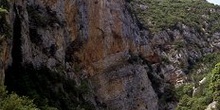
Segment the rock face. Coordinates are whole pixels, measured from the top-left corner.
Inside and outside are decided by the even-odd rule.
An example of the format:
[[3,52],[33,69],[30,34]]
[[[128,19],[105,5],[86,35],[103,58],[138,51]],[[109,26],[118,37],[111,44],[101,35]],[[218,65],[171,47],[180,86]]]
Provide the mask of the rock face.
[[[11,38],[11,31],[9,27],[11,26],[8,25],[10,20],[8,19],[11,17],[5,15],[7,15],[6,13],[2,13],[0,12],[1,16],[0,14],[0,85],[3,85],[4,84],[5,76],[5,70],[6,70],[8,66],[11,62],[10,54],[12,45]],[[4,5],[3,1],[0,1],[0,4],[3,5]],[[4,16],[6,17],[3,17]]]
[[212,109],[217,110],[217,102],[215,101],[210,104],[208,106],[205,110],[214,110]]
[[99,75],[97,75],[92,78],[92,82],[94,83],[94,89],[98,99],[103,101],[99,103],[106,105],[108,109],[121,110],[144,110],[148,109],[153,110],[157,110],[158,108],[158,99],[153,88],[152,87],[151,83],[148,77],[146,69],[143,66],[139,65],[125,65],[127,66],[122,66],[119,68],[112,69],[111,71],[107,71]]
[[[42,0],[28,0],[26,1],[21,1],[11,2],[10,17],[13,22],[12,26],[14,30],[12,52],[12,64],[11,69],[15,70],[27,65],[32,65],[36,70],[42,67],[46,67],[53,71],[59,71],[58,68],[63,66],[65,73],[65,77],[67,78],[76,80],[84,76],[89,78],[94,89],[97,107],[113,109],[153,109],[151,110],[158,109],[158,101],[157,96],[152,87],[144,66],[138,65],[132,65],[127,61],[132,57],[131,54],[136,55],[143,51],[143,55],[152,54],[146,37],[145,31],[140,32],[140,30],[131,14],[126,1],[90,0],[91,1],[81,0],[69,0],[65,1],[59,0],[48,1]],[[77,74],[77,68],[84,69]],[[5,77],[9,80],[11,78]]]
[[[12,64],[9,64],[5,61],[1,61],[16,71],[20,67],[24,67],[31,64],[36,70],[40,68],[45,67],[53,71],[58,72],[63,71],[64,75],[66,79],[72,79],[77,81],[81,78],[87,78],[91,83],[91,87],[94,91],[93,102],[97,109],[130,110],[150,110],[165,109],[159,104],[161,96],[157,93],[165,93],[163,81],[167,80],[171,82],[176,82],[176,79],[187,72],[187,68],[199,58],[208,53],[215,51],[219,49],[219,33],[214,34],[212,39],[208,39],[200,33],[182,24],[178,24],[175,29],[168,29],[154,35],[150,35],[148,31],[139,25],[138,22],[131,12],[132,8],[126,0],[36,0],[21,0],[8,3],[10,7],[8,18],[13,31],[13,44],[7,43],[12,47],[12,51],[6,47],[4,53],[8,57],[3,59],[11,58]],[[159,86],[155,86],[154,78],[159,79]],[[62,91],[66,91],[63,86],[66,84],[61,84]],[[6,75],[10,75],[10,70]],[[6,70],[3,66],[2,71]],[[5,75],[3,71],[1,75]],[[194,46],[199,48],[192,48]]]

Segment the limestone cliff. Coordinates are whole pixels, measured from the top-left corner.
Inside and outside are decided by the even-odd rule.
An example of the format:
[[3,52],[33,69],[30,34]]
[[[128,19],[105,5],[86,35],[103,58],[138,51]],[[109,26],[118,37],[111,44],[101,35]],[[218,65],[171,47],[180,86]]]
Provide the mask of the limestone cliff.
[[[46,67],[52,71],[59,72],[61,67],[63,72],[64,71],[62,75],[67,79],[78,80],[82,77],[88,77],[91,81],[92,87],[94,91],[97,107],[105,105],[104,108],[115,109],[136,109],[141,108],[158,109],[157,97],[148,78],[147,72],[142,65],[132,65],[127,61],[132,57],[131,54],[137,54],[143,51],[144,55],[151,54],[149,45],[147,45],[146,34],[141,35],[140,30],[130,12],[126,1],[101,1],[93,0],[89,1],[79,0],[69,0],[65,1],[57,0],[50,1],[38,0],[29,0],[27,1],[16,1],[8,3],[10,4],[9,18],[11,19],[10,23],[13,30],[13,42],[11,55],[9,55],[12,59],[12,63],[6,73],[6,83],[9,87],[18,86],[17,89],[11,88],[13,90],[21,89],[23,87],[19,87],[19,81],[10,81],[20,77],[18,74],[23,75],[22,73],[28,71],[30,67],[28,65],[32,65],[34,69],[38,70]],[[66,91],[63,84],[59,85],[60,81],[55,81],[54,83],[50,82],[52,86],[61,85],[59,87],[62,91]],[[77,72],[79,68],[81,72]],[[144,52],[145,49],[149,52]]]
[[[49,104],[60,109],[74,109],[68,104],[78,100],[90,101],[94,105],[96,109],[129,110],[146,110],[169,109],[173,108],[175,101],[172,97],[165,98],[170,104],[164,107],[161,99],[168,93],[172,91],[168,82],[176,83],[176,81],[180,75],[187,73],[187,68],[199,58],[206,54],[219,50],[219,33],[215,33],[211,39],[207,39],[203,34],[183,24],[178,24],[172,29],[167,29],[152,35],[147,28],[143,27],[132,12],[133,6],[126,0],[12,0],[7,4],[9,12],[6,17],[7,22],[12,31],[12,37],[2,42],[1,61],[1,79],[5,79],[5,84],[8,86],[9,90],[16,91],[21,94],[30,96],[34,93],[29,93],[25,86],[30,86],[31,89],[35,89],[36,93],[40,92],[45,97],[49,99],[56,98],[52,101],[49,100]],[[70,83],[76,82],[76,86],[81,86],[82,79],[89,81],[89,88],[91,92],[89,96],[79,95],[79,99],[73,95],[71,90],[75,89]],[[60,94],[67,99],[70,100],[69,103],[62,102],[64,99],[58,98]],[[45,90],[52,94],[44,94]],[[29,84],[21,81],[28,80]],[[194,46],[200,49],[190,48]],[[167,65],[167,61],[172,62]],[[82,102],[77,101],[77,105]]]

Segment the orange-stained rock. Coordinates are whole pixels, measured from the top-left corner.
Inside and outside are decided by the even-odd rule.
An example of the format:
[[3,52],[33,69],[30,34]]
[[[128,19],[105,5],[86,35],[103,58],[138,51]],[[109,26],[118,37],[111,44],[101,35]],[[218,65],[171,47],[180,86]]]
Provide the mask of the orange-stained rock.
[[[22,65],[30,64],[37,68],[46,67],[53,71],[64,71],[66,77],[76,80],[82,77],[88,77],[91,82],[96,100],[95,106],[103,108],[97,102],[101,102],[109,108],[117,110],[150,109],[154,110],[158,109],[158,98],[147,75],[147,72],[143,66],[130,64],[128,60],[132,59],[133,55],[137,56],[142,53],[147,56],[146,59],[153,62],[158,62],[156,54],[151,55],[152,51],[148,44],[144,39],[146,35],[141,36],[136,21],[132,16],[128,8],[128,3],[124,0],[29,0],[25,1],[19,1],[15,3],[15,9],[11,11],[12,15],[11,19],[16,19],[21,20],[16,22],[21,23],[20,30],[21,36],[16,36],[21,38],[21,44],[17,45],[21,47],[22,61]],[[154,103],[150,102],[153,100]],[[63,70],[58,69],[63,68]]]

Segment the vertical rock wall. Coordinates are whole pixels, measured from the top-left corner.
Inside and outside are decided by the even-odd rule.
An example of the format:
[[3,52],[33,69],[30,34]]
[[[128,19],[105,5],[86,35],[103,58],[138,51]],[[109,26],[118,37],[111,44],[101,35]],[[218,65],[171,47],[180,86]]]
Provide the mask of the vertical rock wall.
[[[32,0],[22,1],[20,0],[9,3],[11,4],[10,16],[12,20],[12,27],[14,32],[13,36],[12,61],[12,68],[15,69],[21,66],[33,65],[36,70],[40,68],[45,67],[53,71],[59,72],[60,66],[66,77],[70,79],[77,79],[80,77],[88,77],[91,81],[92,87],[94,91],[94,99],[97,109],[116,109],[120,110],[145,109],[153,110],[158,109],[157,96],[152,87],[145,68],[139,64],[132,64],[128,62],[131,57],[140,53],[140,51],[144,51],[143,55],[147,55],[151,51],[146,39],[148,37],[144,33],[141,37],[140,30],[131,14],[129,10],[129,6],[125,0],[111,1],[113,0],[64,0]],[[75,72],[78,68],[82,72]]]

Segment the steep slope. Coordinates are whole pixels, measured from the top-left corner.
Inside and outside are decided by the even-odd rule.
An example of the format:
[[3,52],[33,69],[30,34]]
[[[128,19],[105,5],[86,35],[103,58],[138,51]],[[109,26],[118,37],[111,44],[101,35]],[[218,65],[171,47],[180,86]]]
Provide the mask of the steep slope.
[[[33,1],[22,1],[10,2],[10,7],[9,17],[13,21],[11,25],[13,30],[12,63],[7,70],[5,83],[8,87],[9,90],[17,91],[20,94],[30,95],[35,99],[39,95],[45,97],[43,102],[49,99],[56,98],[53,100],[49,100],[49,105],[55,106],[61,109],[74,109],[67,103],[74,103],[74,96],[72,96],[71,85],[67,80],[74,80],[80,86],[81,78],[83,79],[87,76],[91,81],[92,87],[94,87],[94,100],[97,107],[121,109],[121,106],[113,103],[121,104],[123,110],[128,108],[132,109],[149,107],[151,109],[157,109],[157,97],[151,85],[147,75],[147,71],[140,64],[132,65],[128,62],[131,56],[130,54],[138,54],[140,49],[150,50],[145,39],[146,35],[141,36],[138,27],[130,14],[125,1],[98,1],[94,0],[90,1],[86,1],[78,0],[74,1],[70,0],[64,1]],[[116,76],[106,76],[107,73],[111,73]],[[143,42],[146,44],[141,46],[139,42]],[[127,74],[127,68],[129,68],[131,72]],[[126,94],[126,90],[132,93],[130,94]],[[130,84],[137,84],[137,86],[133,86]],[[100,91],[104,92],[99,96]],[[62,98],[67,98],[67,100],[63,100]],[[45,85],[46,86],[38,87],[41,85]],[[117,83],[117,87],[113,85]],[[127,99],[123,101],[127,96]]]
[[[197,63],[195,66],[196,66],[190,74],[189,74],[187,83],[182,85],[177,88],[177,93],[180,99],[179,103],[178,104],[177,110],[187,109],[194,110],[202,109],[211,110],[218,110],[219,108],[219,74],[220,70],[219,67],[219,63],[216,63],[220,61],[220,59],[219,54],[215,54],[213,55],[209,55],[202,59],[201,62]],[[202,62],[204,60],[206,60],[206,63]],[[197,67],[201,66],[204,68],[199,68]],[[211,60],[207,60],[210,58],[212,58]],[[212,57],[215,56],[218,55],[217,57]],[[213,64],[214,62],[214,66]]]
[[[19,0],[13,0],[9,2],[2,0],[0,3],[5,5],[9,12],[0,25],[1,33],[9,32],[8,38],[2,43],[3,47],[1,53],[2,62],[0,78],[4,81],[5,74],[5,84],[9,91],[15,91],[21,95],[27,95],[34,99],[38,106],[43,106],[47,104],[64,110],[81,108],[88,109],[140,110],[174,109],[177,102],[172,84],[182,83],[186,80],[185,74],[187,74],[192,65],[196,63],[200,58],[209,53],[218,52],[220,45],[218,28],[212,29],[214,23],[218,27],[218,19],[213,21],[214,15],[218,16],[218,6],[214,6],[204,1],[190,1],[184,2],[180,0],[165,0],[161,1],[137,0],[122,0],[118,1],[110,0],[30,0],[23,1]],[[188,16],[184,10],[181,21],[177,15],[175,19],[172,17],[178,13],[162,13],[165,11],[171,12],[170,8],[162,8],[170,6],[174,7],[179,5],[178,9],[181,9],[187,5],[198,17],[197,8],[191,9],[196,3],[203,3],[202,6],[207,7],[208,13],[214,13],[210,18],[211,22],[207,22],[207,27],[199,27],[203,25],[202,20],[197,18],[184,21]],[[6,28],[1,24],[8,24],[9,30],[2,30]],[[190,12],[189,16],[193,15]],[[166,17],[171,18],[167,20]]]
[[[145,25],[150,31],[152,35],[149,40],[151,45],[159,56],[164,60],[165,65],[160,65],[162,69],[162,73],[167,71],[168,73],[172,72],[176,74],[180,73],[188,73],[188,69],[200,58],[205,55],[209,53],[218,52],[219,50],[219,18],[219,6],[214,5],[207,2],[203,0],[189,0],[185,1],[179,0],[162,0],[164,1],[157,0],[153,1],[149,0],[134,0],[130,2],[134,8],[133,12],[136,13],[141,23]],[[169,79],[170,74],[166,77]]]

